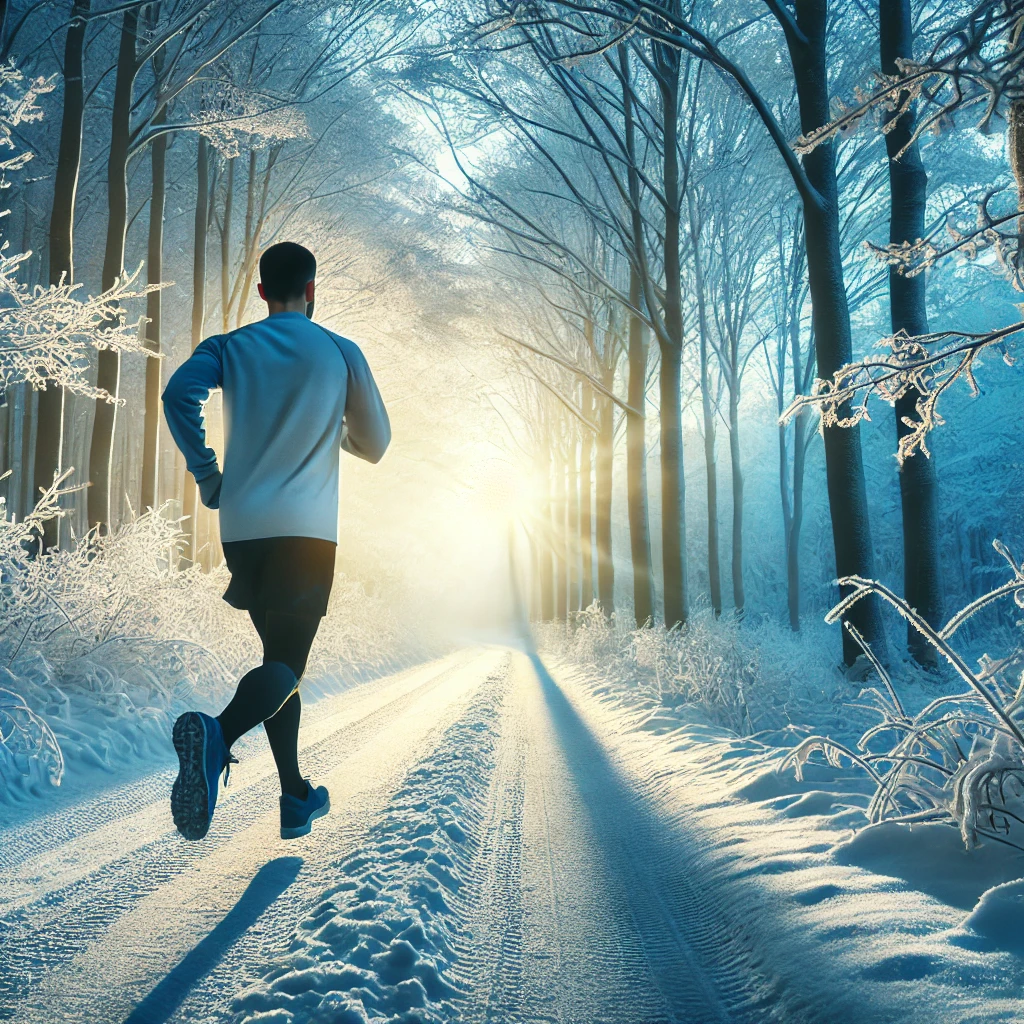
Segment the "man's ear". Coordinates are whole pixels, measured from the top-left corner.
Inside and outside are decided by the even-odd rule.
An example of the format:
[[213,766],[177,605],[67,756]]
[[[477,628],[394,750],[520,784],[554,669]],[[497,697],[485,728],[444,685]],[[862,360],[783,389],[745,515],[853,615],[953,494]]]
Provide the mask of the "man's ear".
[[315,281],[311,281],[307,283],[305,291],[305,301],[309,303],[314,301],[315,293]]
[[259,296],[262,300],[267,301],[265,293],[263,284],[258,282],[257,287]]

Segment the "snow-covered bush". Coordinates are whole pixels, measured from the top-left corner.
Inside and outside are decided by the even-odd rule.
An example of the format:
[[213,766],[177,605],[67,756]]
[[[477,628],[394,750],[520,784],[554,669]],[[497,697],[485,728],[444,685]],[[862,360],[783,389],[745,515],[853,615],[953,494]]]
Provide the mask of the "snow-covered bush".
[[866,812],[870,823],[885,820],[944,820],[957,825],[968,848],[983,838],[1024,849],[1024,648],[1019,646],[1002,660],[983,655],[974,671],[949,642],[959,628],[982,608],[1011,593],[1018,607],[1024,607],[1024,570],[998,541],[994,545],[1013,571],[1009,580],[961,610],[941,629],[932,629],[907,603],[878,582],[851,577],[840,582],[854,587],[853,592],[830,612],[827,620],[835,623],[856,600],[875,592],[904,616],[937,650],[967,689],[930,700],[918,711],[908,711],[889,674],[852,628],[880,678],[881,686],[864,689],[859,702],[881,719],[864,733],[854,748],[824,734],[807,737],[782,762],[795,768],[799,777],[804,762],[818,751],[834,766],[849,761],[869,773],[877,788]]
[[[0,781],[8,791],[46,781],[60,783],[65,755],[109,768],[126,757],[167,744],[172,716],[186,705],[212,709],[224,701],[238,677],[259,661],[258,639],[246,613],[232,609],[221,599],[229,579],[225,567],[206,574],[196,565],[179,569],[183,533],[165,509],[146,513],[105,536],[92,531],[72,548],[33,555],[33,541],[45,519],[62,513],[56,504],[64,477],[44,495],[34,512],[18,523],[0,512]],[[359,584],[339,575],[331,604],[306,669],[309,681],[340,677],[347,681],[395,665],[403,650],[397,628],[383,603],[366,595]]]
[[578,616],[573,630],[567,635],[560,629],[540,633],[544,645],[603,679],[642,692],[669,705],[688,704],[698,707],[710,718],[743,734],[774,732],[809,723],[818,728],[830,728],[849,718],[849,683],[837,669],[824,663],[817,652],[828,642],[828,632],[796,634],[768,617],[741,623],[731,618],[715,619],[709,608],[694,609],[684,629],[668,631],[662,626],[635,629],[605,617],[596,604]]

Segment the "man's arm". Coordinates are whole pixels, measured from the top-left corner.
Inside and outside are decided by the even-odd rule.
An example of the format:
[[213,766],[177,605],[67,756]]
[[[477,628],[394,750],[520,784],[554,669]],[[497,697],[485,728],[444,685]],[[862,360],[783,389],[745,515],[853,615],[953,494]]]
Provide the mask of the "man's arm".
[[369,367],[360,349],[353,342],[347,342],[342,348],[348,367],[348,385],[344,421],[346,429],[341,444],[342,450],[373,463],[378,463],[383,456],[391,440],[391,428],[387,412]]
[[172,437],[185,458],[187,468],[194,476],[204,504],[211,508],[219,507],[220,475],[215,452],[207,445],[202,416],[202,406],[214,389],[222,386],[221,338],[215,337],[202,342],[172,376],[164,390],[162,398],[165,415]]

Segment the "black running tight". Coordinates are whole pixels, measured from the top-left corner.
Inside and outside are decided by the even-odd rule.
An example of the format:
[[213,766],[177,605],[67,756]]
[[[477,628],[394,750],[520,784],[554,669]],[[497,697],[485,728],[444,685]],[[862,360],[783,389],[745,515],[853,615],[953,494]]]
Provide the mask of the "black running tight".
[[302,798],[306,793],[306,787],[298,766],[297,745],[301,708],[301,702],[297,687],[305,668],[308,655],[320,623],[319,617],[302,616],[273,611],[250,610],[250,616],[263,644],[263,664],[247,673],[239,682],[235,695],[219,717],[225,740],[229,748],[241,736],[263,721],[281,781],[282,792]]

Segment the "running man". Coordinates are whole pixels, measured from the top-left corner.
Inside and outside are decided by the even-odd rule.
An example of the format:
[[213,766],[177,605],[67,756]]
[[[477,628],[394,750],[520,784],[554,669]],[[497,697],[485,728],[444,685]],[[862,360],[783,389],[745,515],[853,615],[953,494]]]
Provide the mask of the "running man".
[[[188,711],[176,720],[172,738],[181,764],[170,800],[177,830],[189,841],[206,836],[216,804],[219,777],[235,760],[229,751],[237,739],[263,721],[280,779],[281,836],[286,840],[310,833],[311,822],[329,811],[328,790],[311,785],[299,771],[297,748],[301,704],[298,686],[332,588],[337,540],[340,449],[376,464],[392,438],[388,416],[365,358],[357,345],[311,321],[317,263],[310,250],[286,241],[268,248],[261,256],[259,293],[269,309],[267,318],[203,342],[171,378],[162,396],[166,419],[207,508],[219,509],[222,544],[232,580],[223,598],[234,607],[248,611],[263,645],[263,663],[243,676],[231,701],[218,717]],[[225,448],[223,472],[206,441],[201,406],[217,387],[223,390]]]

